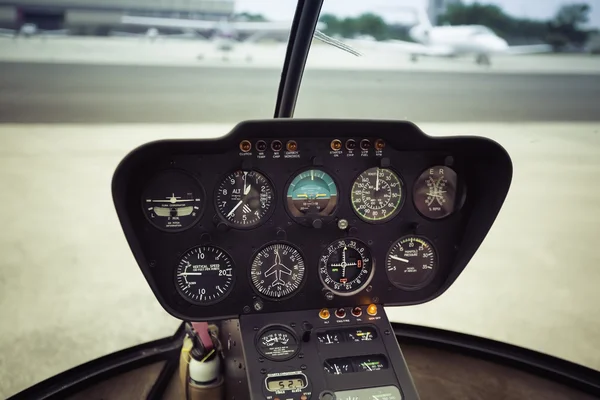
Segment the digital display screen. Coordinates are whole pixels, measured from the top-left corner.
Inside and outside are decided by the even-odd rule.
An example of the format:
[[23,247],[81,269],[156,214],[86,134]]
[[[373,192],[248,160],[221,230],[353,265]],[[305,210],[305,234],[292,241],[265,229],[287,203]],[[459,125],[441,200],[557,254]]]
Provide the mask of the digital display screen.
[[303,375],[291,375],[289,376],[280,376],[267,378],[266,383],[268,391],[283,391],[303,389],[307,386],[306,379]]

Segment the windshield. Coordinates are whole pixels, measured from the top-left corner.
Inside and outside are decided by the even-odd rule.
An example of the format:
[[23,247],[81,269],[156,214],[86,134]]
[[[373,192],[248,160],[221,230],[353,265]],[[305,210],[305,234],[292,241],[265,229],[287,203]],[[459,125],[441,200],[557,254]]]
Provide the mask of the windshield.
[[[6,397],[67,369],[118,350],[172,334],[180,322],[161,309],[132,256],[116,216],[110,193],[111,177],[120,160],[134,147],[155,139],[221,136],[240,120],[272,117],[296,0],[174,0],[155,2],[136,0],[16,0],[0,7],[0,183],[6,201],[0,215],[4,225],[0,235],[0,377],[0,397]],[[438,327],[506,341],[600,369],[600,355],[594,345],[600,326],[594,318],[600,257],[593,246],[600,218],[600,194],[591,183],[599,173],[600,66],[598,33],[600,5],[570,6],[561,1],[495,0],[491,6],[470,1],[379,0],[325,0],[318,38],[314,40],[296,109],[296,117],[378,118],[409,119],[431,135],[484,135],[500,142],[510,152],[516,169],[513,186],[503,210],[483,246],[450,291],[429,304],[388,310],[392,320]],[[462,38],[483,31],[481,42]]]
[[[321,13],[324,33],[337,38],[363,54],[359,57],[317,41],[313,43],[296,109],[296,117],[385,118],[414,120],[428,135],[481,135],[497,141],[507,149],[515,165],[511,190],[499,216],[479,251],[452,287],[440,297],[427,304],[389,309],[388,314],[393,321],[427,325],[486,337],[533,349],[600,370],[600,354],[596,345],[600,324],[595,316],[600,296],[598,291],[600,254],[594,246],[600,224],[600,190],[590,184],[600,172],[600,62],[597,31],[600,26],[600,2],[589,2],[584,6],[557,1],[497,0],[490,5],[468,1],[371,1],[326,0]],[[497,39],[477,43],[469,36],[475,30],[493,32]]]

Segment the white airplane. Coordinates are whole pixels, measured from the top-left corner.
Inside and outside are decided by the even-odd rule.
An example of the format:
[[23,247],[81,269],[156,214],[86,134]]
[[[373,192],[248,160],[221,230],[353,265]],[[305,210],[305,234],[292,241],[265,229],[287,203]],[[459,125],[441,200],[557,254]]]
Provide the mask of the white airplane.
[[166,38],[189,39],[193,40],[201,37],[195,31],[191,30],[186,30],[182,33],[164,33],[160,32],[158,28],[154,27],[149,27],[145,32],[141,33],[130,32],[122,31],[110,31],[108,36],[127,37],[136,37],[148,39],[150,41],[154,41],[160,38]]
[[[410,54],[411,60],[416,62],[420,56],[451,57],[474,55],[476,63],[482,65],[491,65],[491,55],[504,54],[522,54],[543,53],[552,51],[552,46],[543,44],[539,45],[511,46],[502,38],[498,36],[488,27],[480,25],[432,26],[427,13],[425,9],[417,9],[417,24],[409,30],[409,36],[416,42],[410,42],[398,40],[389,40],[375,43],[387,46],[388,49],[392,49]],[[362,41],[351,40],[356,45],[364,45],[367,41]]]
[[53,30],[47,30],[39,29],[37,25],[32,23],[24,23],[18,30],[10,29],[0,29],[0,37],[10,37],[14,38],[23,37],[27,38],[35,36],[40,36],[44,38],[51,37],[59,37],[68,35],[69,31],[67,29]]

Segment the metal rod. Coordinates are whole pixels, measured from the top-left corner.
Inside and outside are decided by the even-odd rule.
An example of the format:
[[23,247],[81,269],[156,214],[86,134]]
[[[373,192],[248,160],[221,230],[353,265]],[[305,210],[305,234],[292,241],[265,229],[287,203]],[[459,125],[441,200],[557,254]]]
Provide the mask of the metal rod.
[[323,0],[299,0],[291,30],[279,87],[274,117],[277,118],[291,118],[293,115],[297,99],[306,62],[315,30],[317,25]]

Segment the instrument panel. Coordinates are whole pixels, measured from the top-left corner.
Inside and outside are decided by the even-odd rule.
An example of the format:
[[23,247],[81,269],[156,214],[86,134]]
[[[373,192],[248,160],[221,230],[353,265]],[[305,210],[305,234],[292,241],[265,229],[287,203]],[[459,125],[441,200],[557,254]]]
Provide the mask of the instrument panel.
[[464,268],[487,233],[507,193],[512,175],[511,161],[503,148],[491,140],[475,137],[431,138],[407,122],[320,120],[273,120],[243,122],[225,137],[207,140],[172,140],[153,142],[132,151],[119,165],[113,179],[113,196],[119,219],[136,260],[161,305],[175,317],[191,320],[235,317],[246,314],[377,304],[393,305],[414,304],[431,300],[447,289]]

